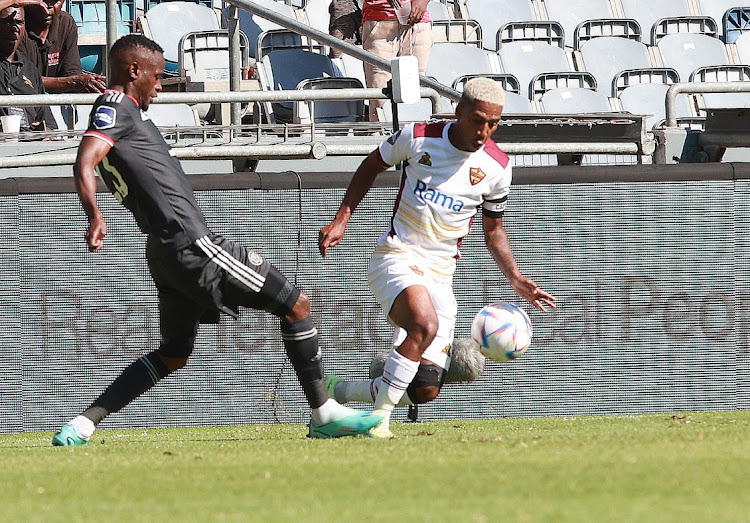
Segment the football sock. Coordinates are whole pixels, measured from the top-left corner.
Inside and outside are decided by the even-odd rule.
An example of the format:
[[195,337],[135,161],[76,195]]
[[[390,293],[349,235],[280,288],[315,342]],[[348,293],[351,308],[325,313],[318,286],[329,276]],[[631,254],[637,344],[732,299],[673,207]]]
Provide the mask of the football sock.
[[281,325],[282,340],[287,354],[293,366],[306,398],[311,408],[316,409],[325,404],[329,399],[325,385],[323,368],[318,343],[318,334],[310,316],[295,322],[287,322],[282,320]]
[[92,421],[95,426],[107,415],[118,411],[148,390],[171,372],[166,366],[155,351],[140,358],[124,369],[121,373],[93,403],[82,415]]
[[[336,400],[341,403],[354,401],[374,404],[382,382],[382,376],[371,380],[340,381],[336,386],[334,390]],[[405,393],[395,406],[404,406],[414,404],[409,395]]]
[[394,349],[386,360],[381,383],[376,396],[374,406],[375,410],[383,409],[390,412],[394,407],[401,400],[405,393],[407,388],[415,376],[419,368],[420,362],[411,360],[405,357]]
[[92,420],[82,415],[79,415],[70,421],[70,423],[74,428],[81,439],[88,441],[91,437],[95,430],[95,426]]

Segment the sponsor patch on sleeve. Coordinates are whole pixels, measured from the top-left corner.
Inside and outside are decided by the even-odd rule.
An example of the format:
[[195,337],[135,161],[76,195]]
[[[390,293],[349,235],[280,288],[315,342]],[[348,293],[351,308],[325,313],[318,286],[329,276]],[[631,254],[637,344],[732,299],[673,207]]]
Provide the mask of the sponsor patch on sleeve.
[[95,128],[100,130],[112,128],[115,124],[116,120],[116,109],[108,106],[99,106],[97,109],[93,119],[93,123]]

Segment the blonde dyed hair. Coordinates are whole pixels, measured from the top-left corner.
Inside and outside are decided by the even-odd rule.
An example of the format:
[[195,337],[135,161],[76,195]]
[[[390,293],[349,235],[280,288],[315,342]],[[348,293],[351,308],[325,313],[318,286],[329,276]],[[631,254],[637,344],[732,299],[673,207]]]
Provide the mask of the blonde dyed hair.
[[472,104],[479,101],[498,106],[504,107],[505,103],[505,92],[500,84],[492,79],[481,77],[471,79],[465,84],[461,99],[462,102],[467,102]]

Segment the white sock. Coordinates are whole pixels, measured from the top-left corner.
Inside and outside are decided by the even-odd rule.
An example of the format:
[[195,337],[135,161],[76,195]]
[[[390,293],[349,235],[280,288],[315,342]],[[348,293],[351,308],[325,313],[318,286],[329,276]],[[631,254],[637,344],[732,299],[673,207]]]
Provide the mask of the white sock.
[[340,405],[336,400],[329,398],[325,403],[316,409],[312,409],[311,416],[313,420],[316,424],[325,424],[340,418],[345,414],[346,415],[353,413],[353,409]]
[[388,411],[392,411],[394,407],[402,398],[407,388],[416,374],[421,362],[410,360],[394,350],[391,353],[385,363],[382,379],[375,401],[374,406],[375,410],[383,409]]
[[87,441],[91,438],[95,430],[94,422],[84,416],[79,415],[70,421],[70,423],[74,428],[78,434],[78,436]]
[[[336,400],[342,403],[353,401],[374,404],[379,390],[382,383],[382,376],[371,380],[342,381],[337,384],[335,388],[335,394]],[[413,402],[408,394],[404,394],[396,406],[403,406],[412,405]]]

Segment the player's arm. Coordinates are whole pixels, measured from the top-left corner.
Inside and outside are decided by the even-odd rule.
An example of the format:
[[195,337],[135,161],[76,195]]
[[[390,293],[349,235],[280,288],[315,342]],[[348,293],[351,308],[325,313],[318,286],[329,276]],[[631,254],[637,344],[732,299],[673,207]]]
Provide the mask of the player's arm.
[[78,196],[88,220],[89,224],[85,237],[90,252],[97,251],[102,247],[103,240],[107,233],[107,226],[96,199],[96,177],[95,168],[106,156],[111,148],[110,144],[98,138],[91,136],[84,136],[79,147],[77,157],[73,169],[75,182]]
[[339,244],[343,238],[347,224],[353,212],[369,190],[377,176],[389,167],[381,157],[379,150],[375,150],[363,161],[353,175],[338,211],[332,222],[321,229],[319,233],[319,248],[321,255],[325,257],[329,247],[333,247]]
[[547,311],[547,306],[554,308],[556,298],[544,290],[538,287],[534,281],[522,275],[514,258],[507,233],[502,224],[502,216],[494,217],[484,214],[483,219],[484,234],[487,246],[496,263],[515,291],[520,297],[528,301],[537,308],[545,312]]

